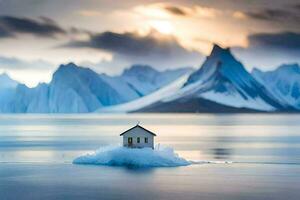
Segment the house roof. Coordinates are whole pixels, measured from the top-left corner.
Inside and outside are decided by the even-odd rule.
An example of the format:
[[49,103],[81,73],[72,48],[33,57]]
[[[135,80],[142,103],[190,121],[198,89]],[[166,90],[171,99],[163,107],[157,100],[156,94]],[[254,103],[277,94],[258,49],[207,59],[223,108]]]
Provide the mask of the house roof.
[[138,124],[137,125],[131,128],[120,134],[120,136],[124,135],[125,134],[133,129],[138,127],[144,130],[150,134],[153,134],[151,135],[156,136],[156,134],[146,129]]

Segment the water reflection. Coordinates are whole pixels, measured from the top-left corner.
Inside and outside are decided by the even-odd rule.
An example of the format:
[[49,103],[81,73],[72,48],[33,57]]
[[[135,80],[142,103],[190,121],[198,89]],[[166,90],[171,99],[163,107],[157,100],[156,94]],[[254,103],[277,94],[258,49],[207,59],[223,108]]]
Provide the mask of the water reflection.
[[213,151],[212,152],[213,154],[215,159],[220,160],[231,160],[232,150],[233,149],[225,148],[215,148],[211,150]]

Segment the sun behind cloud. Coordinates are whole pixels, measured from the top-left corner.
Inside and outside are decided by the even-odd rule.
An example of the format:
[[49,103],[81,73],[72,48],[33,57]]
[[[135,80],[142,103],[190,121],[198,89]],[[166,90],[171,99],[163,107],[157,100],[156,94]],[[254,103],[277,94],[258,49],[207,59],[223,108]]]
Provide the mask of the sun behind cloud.
[[172,24],[170,24],[172,23],[166,20],[151,20],[149,23],[150,28],[152,28],[163,34],[172,34],[174,32],[174,28]]

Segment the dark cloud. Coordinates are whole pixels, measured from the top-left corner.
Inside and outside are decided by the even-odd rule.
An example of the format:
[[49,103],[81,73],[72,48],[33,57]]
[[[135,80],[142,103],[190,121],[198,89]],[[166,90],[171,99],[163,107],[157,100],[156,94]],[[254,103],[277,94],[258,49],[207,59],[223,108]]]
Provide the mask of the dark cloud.
[[180,46],[175,38],[171,36],[165,36],[159,37],[160,34],[156,32],[150,33],[145,36],[140,36],[139,34],[130,32],[122,33],[117,33],[108,31],[103,33],[95,34],[91,34],[89,41],[74,41],[67,45],[69,47],[88,47],[96,49],[100,49],[120,54],[131,56],[144,56],[149,55],[154,53],[158,53],[164,55],[170,55],[174,49],[180,50],[185,52],[186,50],[181,46]]
[[245,63],[250,67],[261,67],[266,69],[271,67],[275,67],[280,65],[283,63],[291,63],[295,62],[300,63],[300,33],[292,32],[280,32],[276,33],[261,33],[253,34],[248,36],[248,42],[249,44],[247,48],[234,48],[234,53]]
[[64,29],[57,25],[54,21],[50,19],[45,17],[41,17],[40,20],[35,20],[27,18],[21,18],[10,16],[0,16],[0,37],[11,37],[16,35],[17,34],[30,34],[41,37],[53,37],[57,35],[58,34],[65,34],[66,32]]
[[172,14],[181,16],[185,16],[189,14],[183,9],[179,7],[175,6],[166,6],[165,9],[166,10]]
[[293,6],[294,8],[300,10],[300,4],[297,4]]
[[294,17],[289,11],[277,9],[267,9],[257,12],[249,12],[245,13],[247,16],[253,18],[263,20],[274,20],[283,19],[287,18]]
[[12,35],[6,30],[2,28],[1,27],[0,25],[0,38],[5,37],[11,37]]
[[[265,8],[261,8],[254,10],[256,11],[246,11],[242,12],[244,17],[248,18],[249,19],[255,20],[255,22],[264,22],[265,29],[266,28],[275,28],[276,30],[289,31],[297,32],[300,31],[300,14],[299,10],[294,6],[297,4],[287,4],[278,8],[274,8],[270,7],[263,9]],[[255,27],[257,25],[254,25],[254,29]]]
[[300,33],[288,32],[283,32],[279,33],[264,33],[254,34],[249,36],[248,39],[250,46],[261,46],[279,49],[296,50],[300,51]]
[[52,64],[42,60],[28,61],[23,60],[21,59],[9,57],[5,57],[0,55],[0,69],[7,71],[14,70],[12,71],[21,70],[41,70],[41,71],[54,69],[54,67]]
[[260,20],[273,21],[279,21],[283,22],[284,21],[288,22],[291,21],[295,23],[299,23],[300,21],[300,13],[290,9],[262,9],[264,10],[256,11],[249,11],[244,13],[247,17]]
[[74,48],[80,48],[84,47],[111,52],[114,56],[116,58],[128,61],[131,63],[156,64],[163,65],[171,65],[182,66],[199,64],[200,60],[202,59],[202,55],[199,53],[194,51],[190,51],[181,46],[176,39],[172,36],[163,35],[157,32],[153,31],[146,35],[142,36],[136,33],[130,32],[122,33],[106,32],[95,34],[91,34],[88,41],[73,41],[63,46],[63,47]]

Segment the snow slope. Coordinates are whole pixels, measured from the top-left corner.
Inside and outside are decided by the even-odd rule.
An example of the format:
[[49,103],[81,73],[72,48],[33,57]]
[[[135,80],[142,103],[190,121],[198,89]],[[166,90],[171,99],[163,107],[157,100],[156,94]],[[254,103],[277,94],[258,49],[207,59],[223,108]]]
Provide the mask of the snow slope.
[[[34,88],[29,88],[22,84],[13,84],[5,75],[0,81],[5,82],[7,86],[2,84],[3,87],[14,86],[14,88],[4,93],[4,89],[0,90],[0,108],[0,112],[19,113],[82,113],[93,112],[102,107],[110,106],[132,101],[157,90],[178,77],[190,69],[183,69],[158,72],[150,67],[136,66],[126,70],[122,75],[113,77],[102,74],[98,74],[90,69],[78,66],[70,62],[69,64],[60,66],[53,75],[52,81],[48,84],[40,84]],[[145,80],[140,79],[144,73]],[[155,73],[151,75],[150,71]]]
[[12,100],[15,93],[15,90],[18,84],[18,82],[12,79],[5,73],[4,73],[0,75],[0,112],[6,112],[10,110],[7,105]]
[[216,45],[215,45],[211,53],[201,67],[201,68],[190,75],[182,87],[171,94],[170,93],[160,100],[137,111],[146,112],[228,112],[246,112],[269,111],[274,111],[278,110],[283,111],[289,111],[293,109],[284,99],[279,98],[269,91],[259,82],[255,79],[247,72],[242,64],[234,58],[229,49],[224,49]]
[[189,77],[182,90],[177,94],[168,99],[171,100],[182,98],[203,98],[225,105],[240,108],[248,108],[260,110],[270,111],[284,108],[286,105],[278,100],[276,97],[266,90],[266,88],[253,78],[245,69],[241,63],[234,58],[229,49],[224,49],[216,45],[215,45],[210,56],[209,55],[201,68],[195,72]]
[[149,94],[167,85],[178,78],[183,75],[191,72],[193,70],[190,68],[183,68],[172,70],[168,70],[160,72],[149,66],[145,65],[134,65],[128,69],[125,69],[122,75],[121,76],[122,79],[127,82],[130,87],[142,96],[148,95]]
[[15,88],[17,86],[18,82],[12,79],[5,73],[1,74],[0,75],[0,89],[4,89]]
[[172,95],[179,91],[180,89],[186,81],[189,76],[189,74],[185,74],[173,82],[166,86],[148,95],[135,100],[130,102],[118,105],[107,107],[101,108],[96,112],[129,112],[133,111],[138,110],[145,107],[157,102],[162,101]]
[[97,110],[97,112],[121,112],[146,111],[155,112],[155,109],[161,112],[165,111],[167,112],[186,111],[190,112],[191,110],[198,111],[210,111],[209,105],[214,107],[210,110],[222,109],[218,112],[239,112],[238,109],[242,112],[261,111],[265,111],[288,110],[293,109],[286,100],[275,95],[249,74],[241,63],[234,58],[229,49],[224,49],[216,45],[200,69],[188,76],[183,76],[174,82],[163,88],[151,94],[131,102],[126,103]]
[[287,102],[292,106],[297,107],[295,108],[300,109],[300,68],[299,64],[292,64],[288,65],[282,65],[277,68],[277,69],[270,71],[263,72],[258,69],[253,69],[252,74],[257,80],[267,87],[269,91],[273,93],[273,95],[285,100]]

